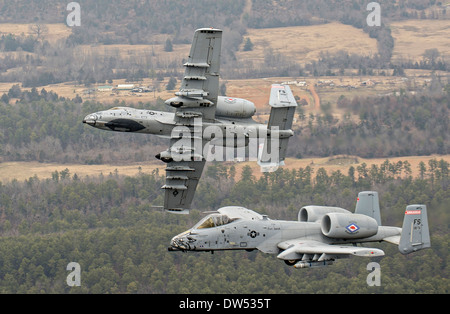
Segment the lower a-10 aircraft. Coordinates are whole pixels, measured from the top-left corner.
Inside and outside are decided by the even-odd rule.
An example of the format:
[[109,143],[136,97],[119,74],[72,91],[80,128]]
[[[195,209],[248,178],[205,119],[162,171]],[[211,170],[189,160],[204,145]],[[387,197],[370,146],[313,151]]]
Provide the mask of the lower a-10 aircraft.
[[425,205],[409,205],[406,209],[402,228],[381,225],[378,193],[373,191],[359,192],[355,213],[339,207],[317,206],[306,206],[300,209],[298,216],[298,221],[288,221],[274,220],[246,208],[234,206],[224,207],[208,215],[201,220],[192,228],[174,237],[171,241],[169,251],[203,251],[236,250],[258,250],[265,253],[274,254],[287,264],[296,268],[304,268],[324,266],[332,264],[334,260],[354,256],[371,257],[384,256],[382,249],[358,246],[362,243],[383,241],[398,245],[398,250],[405,255],[431,246],[430,240],[427,214]]
[[[162,187],[165,191],[164,209],[174,213],[188,213],[200,178],[207,160],[224,161],[223,155],[216,152],[231,147],[226,151],[241,152],[252,148],[253,155],[263,169],[273,170],[284,163],[289,138],[293,136],[292,123],[297,104],[291,90],[288,85],[272,84],[269,101],[271,113],[267,124],[261,124],[252,119],[256,111],[255,105],[250,101],[239,98],[219,96],[219,77],[222,36],[222,29],[202,28],[195,31],[190,53],[185,64],[185,71],[179,91],[175,93],[175,97],[169,99],[164,103],[174,108],[176,112],[170,112],[119,107],[90,114],[83,119],[83,123],[103,130],[152,134],[170,139],[170,147],[165,151],[158,153],[155,157],[166,163],[166,184]],[[210,143],[216,147],[214,157],[210,152],[209,147]],[[243,146],[244,150],[234,149]]]

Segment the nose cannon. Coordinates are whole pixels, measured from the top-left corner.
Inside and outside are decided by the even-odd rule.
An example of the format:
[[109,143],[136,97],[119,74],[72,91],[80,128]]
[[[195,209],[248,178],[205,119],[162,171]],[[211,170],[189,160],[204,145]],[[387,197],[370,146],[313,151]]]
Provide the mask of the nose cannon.
[[168,247],[168,251],[182,251],[195,250],[196,246],[195,245],[196,239],[195,239],[191,236],[189,231],[180,234],[172,238],[170,242],[170,247]]

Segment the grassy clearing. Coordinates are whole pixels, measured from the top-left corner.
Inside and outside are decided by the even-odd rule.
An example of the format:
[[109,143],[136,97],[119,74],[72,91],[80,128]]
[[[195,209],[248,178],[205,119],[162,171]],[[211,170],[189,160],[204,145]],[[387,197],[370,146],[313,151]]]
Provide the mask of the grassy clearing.
[[331,54],[340,50],[345,50],[349,52],[364,55],[376,54],[377,50],[377,45],[376,40],[371,38],[361,30],[351,26],[335,22],[321,25],[288,27],[264,29],[249,29],[248,34],[243,37],[248,37],[254,45],[253,51],[244,52],[244,50],[236,54],[239,59],[247,59],[253,61],[264,62],[264,53],[267,48],[271,48],[275,52],[279,53],[292,58],[298,63],[302,64],[318,59],[320,52],[328,51]]
[[422,56],[425,50],[435,48],[441,53],[441,56],[445,55],[448,62],[450,59],[450,24],[448,20],[408,20],[404,21],[391,23],[392,35],[395,40],[395,45],[393,55],[394,60],[403,58],[405,60],[411,59],[415,61],[422,60]]
[[[138,163],[127,165],[90,165],[68,164],[50,164],[35,162],[8,162],[0,163],[0,182],[6,183],[15,179],[19,181],[23,181],[31,177],[36,176],[41,179],[51,178],[54,171],[61,172],[68,168],[70,175],[76,174],[81,178],[88,176],[97,176],[101,174],[107,177],[110,173],[114,174],[134,176],[140,173],[151,173],[157,169],[161,175],[164,175],[165,164],[158,161],[144,163]],[[354,156],[338,156],[319,158],[306,158],[302,159],[288,158],[285,163],[284,169],[295,169],[304,168],[310,166],[315,172],[322,167],[330,174],[334,171],[340,170],[343,174],[347,174],[348,170],[351,166],[356,167],[364,163],[369,166],[373,164],[380,166],[387,159],[392,163],[400,161],[407,161],[411,164],[412,176],[416,178],[419,174],[419,164],[422,160],[427,166],[429,160],[434,159],[450,162],[450,155],[434,155],[432,156],[410,156],[390,158],[379,158],[367,159]],[[236,169],[237,179],[239,179],[242,168],[247,165],[252,168],[254,176],[258,178],[262,175],[260,168],[255,161],[248,161],[246,162],[224,162],[228,166],[234,165]]]

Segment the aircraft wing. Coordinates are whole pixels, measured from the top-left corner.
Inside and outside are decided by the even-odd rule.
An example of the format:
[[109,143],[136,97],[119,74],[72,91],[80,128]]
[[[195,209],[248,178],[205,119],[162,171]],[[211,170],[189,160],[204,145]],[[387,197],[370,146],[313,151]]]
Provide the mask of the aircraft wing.
[[222,30],[210,28],[203,28],[195,31],[190,53],[187,61],[184,65],[185,71],[181,84],[180,90],[174,94],[178,97],[167,100],[166,104],[177,108],[176,117],[180,123],[183,123],[185,118],[200,117],[206,120],[214,120],[219,88],[220,56],[221,52]]
[[278,248],[285,250],[279,254],[277,258],[288,260],[301,259],[304,255],[315,256],[317,261],[322,261],[344,255],[351,255],[367,257],[380,256],[384,256],[384,252],[382,250],[374,248],[359,247],[342,245],[336,245],[328,244],[317,241],[301,239],[296,239],[278,243]]
[[202,174],[207,158],[203,156],[204,147],[209,143],[194,134],[186,126],[187,133],[182,133],[178,136],[171,138],[170,148],[155,157],[167,163],[166,172],[166,183],[161,188],[165,190],[164,205],[164,209],[170,212],[182,214],[188,214],[197,186]]
[[174,213],[185,214],[189,214],[189,209],[193,199],[200,178],[205,164],[205,160],[199,161],[175,161],[167,163],[166,172],[166,184],[161,188],[165,190],[164,205],[164,209]]

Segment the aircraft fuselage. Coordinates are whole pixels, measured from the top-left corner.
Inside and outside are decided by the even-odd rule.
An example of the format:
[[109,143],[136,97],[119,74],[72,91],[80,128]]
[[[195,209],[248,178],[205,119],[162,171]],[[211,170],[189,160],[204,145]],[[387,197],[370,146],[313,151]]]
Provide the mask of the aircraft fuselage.
[[[176,121],[175,113],[151,110],[139,109],[124,107],[117,107],[112,109],[89,114],[84,118],[83,122],[93,127],[104,130],[122,132],[130,132],[159,135],[158,136],[170,137],[175,127],[180,127],[181,132],[183,127],[190,126]],[[256,122],[250,118],[238,119],[236,118],[232,119],[219,117],[212,121],[203,121],[199,117],[194,127],[200,127],[199,131],[202,132],[202,139],[209,140],[217,138],[218,134],[223,135],[223,138],[241,136],[242,138],[261,137],[261,134],[267,135],[267,126]]]
[[232,250],[239,249],[252,250],[257,249],[265,253],[269,253],[274,254],[279,253],[278,244],[287,241],[300,238],[304,240],[311,240],[318,241],[329,244],[348,244],[353,243],[376,242],[380,241],[388,236],[398,235],[402,229],[396,227],[380,226],[377,234],[370,237],[354,239],[334,239],[324,236],[321,230],[321,224],[314,222],[307,222],[276,220],[267,219],[259,220],[245,220],[239,219],[220,226],[208,227],[202,227],[201,223],[186,231],[172,238],[169,250],[196,251]]

